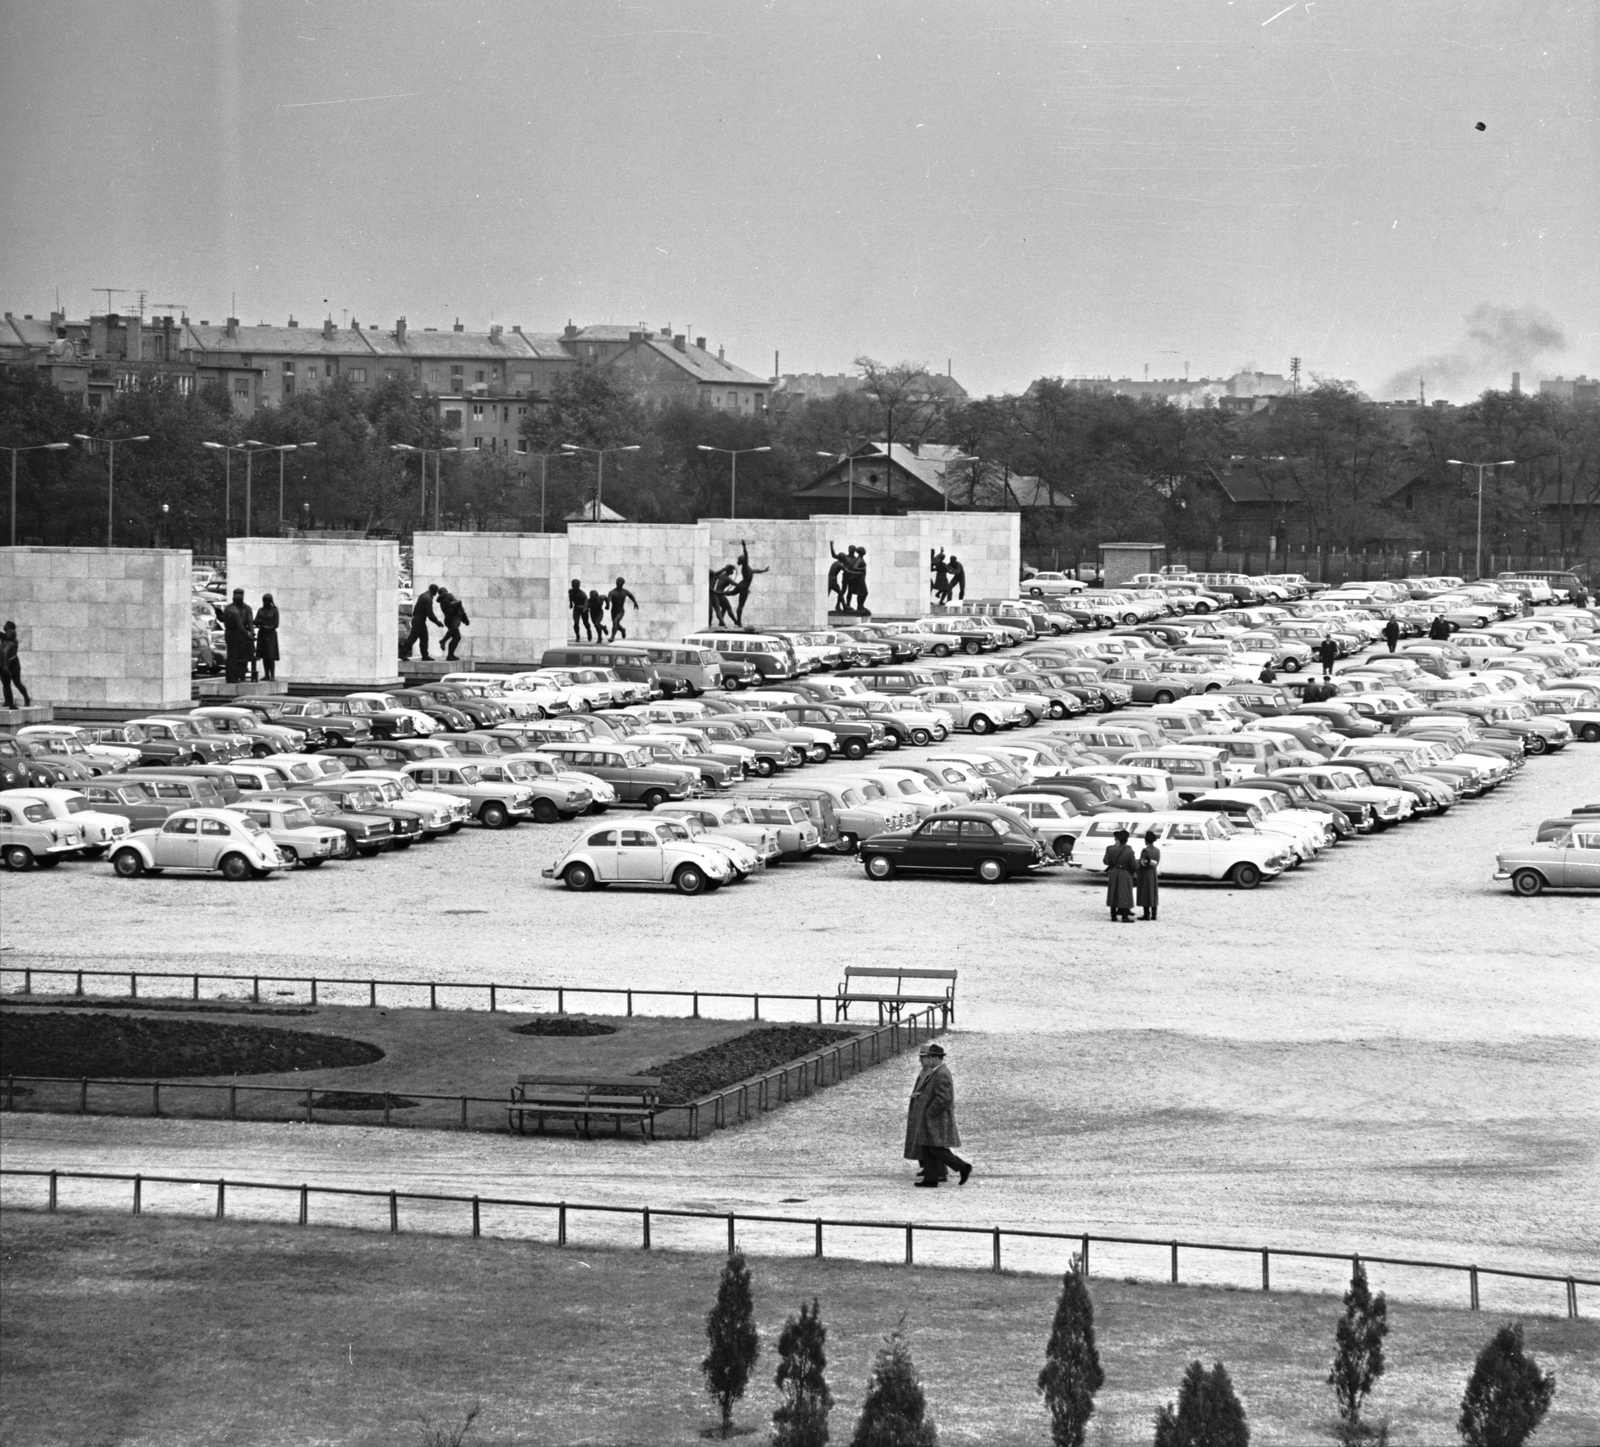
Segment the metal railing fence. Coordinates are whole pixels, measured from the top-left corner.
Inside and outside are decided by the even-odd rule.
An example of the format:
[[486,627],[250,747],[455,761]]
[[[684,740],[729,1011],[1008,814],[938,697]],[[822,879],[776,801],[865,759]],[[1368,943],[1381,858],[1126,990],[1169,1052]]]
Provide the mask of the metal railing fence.
[[462,1206],[470,1209],[470,1236],[482,1236],[482,1212],[487,1207],[523,1212],[554,1213],[554,1245],[568,1246],[571,1217],[582,1214],[640,1218],[640,1248],[652,1250],[652,1221],[675,1220],[725,1223],[727,1251],[736,1249],[739,1224],[791,1227],[809,1234],[814,1258],[824,1258],[825,1231],[890,1232],[904,1242],[904,1265],[916,1265],[916,1234],[987,1238],[991,1248],[990,1271],[1003,1270],[1003,1247],[1007,1241],[1053,1241],[1076,1250],[1087,1274],[1094,1244],[1145,1247],[1169,1253],[1171,1283],[1179,1283],[1179,1251],[1218,1253],[1260,1258],[1262,1291],[1271,1291],[1271,1259],[1341,1262],[1447,1272],[1466,1276],[1470,1310],[1480,1310],[1480,1278],[1487,1277],[1562,1285],[1567,1318],[1578,1318],[1578,1287],[1600,1288],[1600,1278],[1373,1254],[1276,1247],[999,1226],[778,1215],[760,1212],[713,1212],[680,1208],[591,1203],[345,1186],[320,1186],[201,1177],[0,1167],[0,1178],[43,1180],[47,1185],[45,1212],[59,1211],[62,1181],[129,1183],[132,1187],[132,1214],[143,1214],[145,1185],[215,1188],[214,1220],[225,1219],[229,1190],[294,1194],[298,1226],[310,1225],[312,1197],[376,1200],[387,1203],[387,1232],[400,1234],[400,1205]]

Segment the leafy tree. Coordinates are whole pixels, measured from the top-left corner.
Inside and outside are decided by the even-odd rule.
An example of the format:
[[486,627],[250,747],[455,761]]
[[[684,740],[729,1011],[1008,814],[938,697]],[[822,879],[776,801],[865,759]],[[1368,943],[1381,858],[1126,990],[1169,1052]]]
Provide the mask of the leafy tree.
[[818,1301],[814,1298],[809,1309],[802,1301],[798,1317],[788,1317],[778,1343],[780,1360],[775,1381],[785,1400],[773,1414],[775,1447],[820,1447],[829,1440],[828,1415],[834,1401],[825,1379],[826,1359],[825,1351],[826,1331],[821,1322]]
[[731,1429],[733,1403],[743,1396],[759,1350],[758,1332],[754,1321],[751,1279],[743,1253],[736,1251],[729,1257],[721,1276],[716,1303],[705,1319],[709,1350],[701,1365],[708,1389],[720,1408],[722,1436],[727,1437]]
[[1094,1410],[1094,1397],[1105,1381],[1095,1342],[1092,1303],[1079,1257],[1074,1255],[1070,1269],[1066,1271],[1046,1353],[1046,1362],[1037,1382],[1051,1415],[1052,1440],[1056,1447],[1082,1447],[1086,1426]]
[[1361,1434],[1361,1407],[1385,1369],[1383,1341],[1389,1329],[1386,1317],[1386,1300],[1383,1293],[1372,1296],[1363,1264],[1358,1258],[1353,1261],[1350,1285],[1343,1297],[1344,1312],[1336,1325],[1336,1350],[1327,1382],[1334,1390],[1346,1437],[1353,1438]]
[[1522,1325],[1518,1323],[1501,1327],[1479,1353],[1463,1397],[1458,1430],[1467,1447],[1519,1447],[1533,1434],[1550,1408],[1556,1389],[1555,1375],[1541,1372],[1534,1359],[1524,1352]]
[[1235,1393],[1225,1366],[1219,1362],[1208,1372],[1197,1359],[1191,1363],[1181,1384],[1177,1403],[1159,1409],[1155,1424],[1154,1447],[1248,1447],[1249,1433],[1245,1412]]
[[937,1431],[934,1422],[926,1416],[925,1398],[912,1358],[901,1329],[897,1327],[886,1338],[876,1357],[865,1400],[851,1442],[851,1447],[937,1447]]

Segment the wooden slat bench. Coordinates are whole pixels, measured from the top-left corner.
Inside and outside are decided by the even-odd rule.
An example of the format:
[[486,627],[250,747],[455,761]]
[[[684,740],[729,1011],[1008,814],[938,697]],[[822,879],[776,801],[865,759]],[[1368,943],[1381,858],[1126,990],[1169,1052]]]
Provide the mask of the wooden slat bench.
[[[844,980],[837,988],[835,1003],[835,1019],[848,1019],[849,1006],[854,1003],[873,1003],[877,1005],[880,1025],[884,1023],[886,1012],[890,1020],[898,1020],[905,1005],[932,1005],[940,1008],[945,1026],[953,1020],[956,970],[857,966],[846,966]],[[935,986],[920,982],[945,981],[944,987],[934,994]],[[892,989],[886,984],[874,989],[869,986],[876,981],[893,981]]]
[[619,1137],[624,1121],[639,1124],[642,1135],[654,1139],[653,1120],[660,1109],[661,1078],[640,1076],[608,1077],[589,1075],[533,1074],[519,1076],[508,1106],[508,1123],[514,1122],[519,1134],[523,1133],[525,1117],[533,1116],[542,1132],[546,1117],[570,1118],[588,1138],[592,1119],[612,1119]]

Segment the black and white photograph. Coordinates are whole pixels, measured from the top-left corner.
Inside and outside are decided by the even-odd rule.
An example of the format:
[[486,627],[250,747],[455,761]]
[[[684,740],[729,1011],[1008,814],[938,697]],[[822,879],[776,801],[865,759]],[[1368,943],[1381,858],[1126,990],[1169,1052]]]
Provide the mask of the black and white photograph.
[[1600,1447],[1600,3],[1559,0],[0,0],[0,1443],[5,1447],[666,1447],[710,1441],[824,1447]]

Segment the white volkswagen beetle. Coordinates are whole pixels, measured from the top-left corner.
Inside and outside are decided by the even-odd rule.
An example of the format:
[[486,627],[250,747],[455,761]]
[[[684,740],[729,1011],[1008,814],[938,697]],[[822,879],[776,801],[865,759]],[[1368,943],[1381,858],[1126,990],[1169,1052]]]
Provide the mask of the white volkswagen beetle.
[[649,817],[629,820],[627,827],[609,827],[590,830],[541,875],[545,878],[561,880],[570,889],[578,892],[615,883],[668,885],[689,896],[720,887],[734,878],[734,866],[725,851],[695,841],[680,820]]
[[264,876],[287,865],[285,860],[261,824],[232,810],[217,808],[184,809],[170,816],[159,829],[137,831],[119,844],[110,857],[116,873],[125,878],[172,869],[216,871],[235,882]]

